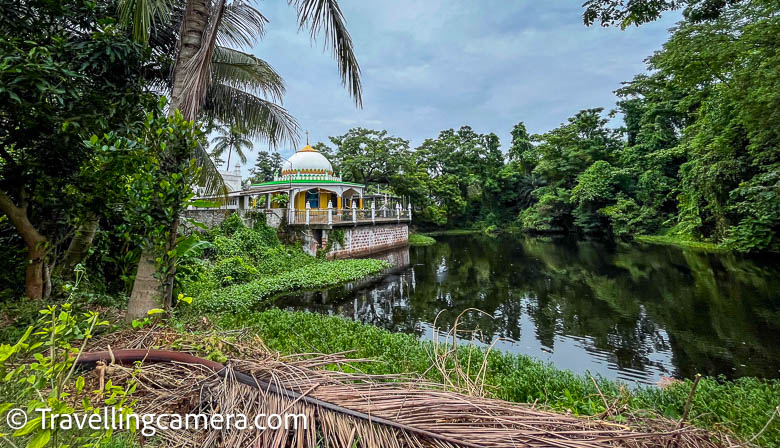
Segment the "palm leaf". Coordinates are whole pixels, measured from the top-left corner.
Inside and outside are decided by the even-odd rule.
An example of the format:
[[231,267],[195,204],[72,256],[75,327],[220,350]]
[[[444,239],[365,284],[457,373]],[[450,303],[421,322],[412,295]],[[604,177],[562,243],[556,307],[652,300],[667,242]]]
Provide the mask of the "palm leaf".
[[206,116],[224,123],[237,123],[247,130],[247,135],[253,138],[266,139],[274,147],[284,142],[296,144],[299,127],[295,119],[282,107],[269,101],[226,84],[212,83],[209,87],[202,110]]
[[360,69],[354,51],[352,40],[346,28],[345,19],[336,0],[288,0],[289,4],[294,5],[298,9],[299,23],[299,30],[307,26],[310,30],[310,36],[313,40],[320,31],[324,32],[326,41],[325,45],[332,46],[334,57],[337,61],[343,84],[349,91],[358,106],[362,106],[362,88],[360,78]]
[[204,189],[203,194],[208,195],[218,195],[227,197],[228,189],[221,174],[211,158],[206,148],[198,144],[192,155],[193,158],[201,169],[198,185]]
[[[145,348],[83,353],[77,361],[83,365],[101,362],[129,365],[140,361],[144,364],[134,369],[116,369],[112,381],[123,385],[132,380],[146,392],[138,399],[139,414],[158,414],[189,412],[215,413],[220,412],[243,416],[250,421],[275,414],[299,416],[301,425],[276,429],[232,426],[211,430],[208,425],[188,431],[160,431],[160,445],[171,448],[199,446],[220,447],[261,446],[271,448],[302,447],[345,448],[548,448],[662,448],[674,445],[680,448],[716,448],[722,445],[717,436],[691,425],[683,426],[674,421],[647,417],[621,424],[548,411],[529,405],[458,393],[443,386],[409,377],[372,375],[343,372],[357,370],[355,364],[363,360],[346,359],[342,355],[294,356],[279,360],[279,356],[252,346],[253,360],[232,360],[226,365],[180,352]],[[135,346],[152,346],[148,337],[130,339]],[[170,345],[165,333],[155,333],[150,339]],[[117,338],[107,341],[115,348]]]
[[280,101],[285,92],[284,82],[280,75],[266,62],[254,56],[234,49],[218,46],[214,51],[212,62],[212,82],[224,84],[245,91],[258,91],[275,101]]
[[268,21],[258,10],[242,1],[237,1],[226,5],[223,17],[218,29],[217,37],[216,41],[218,45],[224,46],[232,44],[241,48],[245,48],[253,46],[264,34],[264,26]]
[[171,10],[172,0],[119,0],[119,22],[121,26],[132,29],[133,40],[144,43],[149,43],[149,37],[157,21],[164,22],[168,20]]

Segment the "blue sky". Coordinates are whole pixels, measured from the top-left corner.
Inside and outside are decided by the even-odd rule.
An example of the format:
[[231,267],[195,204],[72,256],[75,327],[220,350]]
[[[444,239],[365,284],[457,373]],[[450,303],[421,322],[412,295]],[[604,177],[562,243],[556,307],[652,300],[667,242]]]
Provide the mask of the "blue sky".
[[[644,59],[660,48],[680,14],[669,14],[657,22],[623,31],[617,28],[584,27],[580,0],[340,0],[362,71],[363,108],[358,110],[341,84],[336,65],[329,52],[323,52],[323,39],[312,42],[307,31],[297,32],[295,10],[284,1],[261,1],[257,6],[269,20],[264,38],[251,52],[269,62],[286,79],[287,91],[283,104],[310,133],[311,142],[329,142],[328,136],[341,135],[354,126],[381,129],[411,141],[412,148],[445,129],[469,125],[481,133],[496,132],[505,151],[512,126],[523,120],[531,133],[542,133],[557,126],[581,109],[593,107],[613,108],[616,99],[613,91],[636,74],[645,71]],[[242,170],[246,174],[254,164],[256,151]],[[295,149],[285,146],[278,151],[287,158]],[[267,143],[256,143],[255,150],[267,150]]]

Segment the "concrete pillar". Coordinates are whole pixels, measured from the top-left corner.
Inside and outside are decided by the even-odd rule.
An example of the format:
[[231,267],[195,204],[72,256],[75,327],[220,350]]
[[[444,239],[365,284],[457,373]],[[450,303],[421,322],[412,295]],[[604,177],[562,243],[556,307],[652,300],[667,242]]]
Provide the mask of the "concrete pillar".
[[357,220],[356,209],[356,207],[354,203],[352,205],[352,222],[356,224]]
[[396,203],[396,208],[397,222],[400,222],[400,210],[401,212],[400,204]]
[[328,224],[331,225],[332,225],[333,222],[332,217],[332,203],[330,200],[328,203]]
[[412,215],[412,206],[409,202],[408,207],[408,216],[410,221],[411,221]]
[[271,193],[267,193],[267,209],[271,209]]
[[305,215],[305,224],[308,225],[310,224],[310,209],[311,207],[309,202],[307,200],[306,204]]
[[372,200],[371,207],[371,215],[372,223],[375,224],[375,205],[373,201]]

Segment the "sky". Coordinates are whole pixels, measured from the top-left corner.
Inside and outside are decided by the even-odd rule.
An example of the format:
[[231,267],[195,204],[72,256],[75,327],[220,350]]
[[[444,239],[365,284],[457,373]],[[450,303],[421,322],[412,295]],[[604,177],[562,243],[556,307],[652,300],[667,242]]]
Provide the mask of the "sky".
[[[619,84],[646,70],[644,59],[660,48],[680,15],[672,12],[656,22],[623,31],[619,29],[583,26],[581,0],[339,0],[362,72],[363,107],[359,110],[341,83],[336,62],[324,47],[324,38],[312,42],[307,29],[298,33],[295,10],[284,1],[265,1],[255,4],[268,19],[265,36],[250,52],[270,63],[282,76],[288,88],[282,104],[297,120],[302,130],[298,147],[305,144],[304,130],[308,130],[311,144],[321,141],[330,144],[329,136],[342,135],[353,126],[384,130],[410,141],[412,148],[448,129],[468,125],[481,133],[496,132],[506,152],[512,127],[523,120],[531,133],[542,133],[557,127],[581,109],[596,107],[614,108]],[[258,151],[268,151],[267,143],[258,142],[241,171],[247,177]],[[284,158],[296,151],[290,144],[277,149]]]

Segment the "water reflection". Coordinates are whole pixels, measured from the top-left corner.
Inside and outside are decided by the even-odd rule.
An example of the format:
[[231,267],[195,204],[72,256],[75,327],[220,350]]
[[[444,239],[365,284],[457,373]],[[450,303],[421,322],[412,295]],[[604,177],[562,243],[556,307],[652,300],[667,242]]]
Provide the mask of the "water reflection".
[[480,328],[487,344],[500,337],[497,347],[551,361],[558,367],[632,381],[654,383],[662,376],[689,377],[698,372],[710,375],[780,377],[780,268],[770,260],[748,259],[733,255],[719,255],[651,245],[607,245],[591,242],[505,236],[499,237],[461,236],[440,238],[437,245],[392,253],[396,269],[381,279],[283,299],[280,306],[342,315],[394,331],[430,337],[434,320],[440,310],[448,310],[439,317],[438,327],[449,328],[461,311],[472,306],[488,312],[493,318],[472,312],[461,318],[461,328]]

